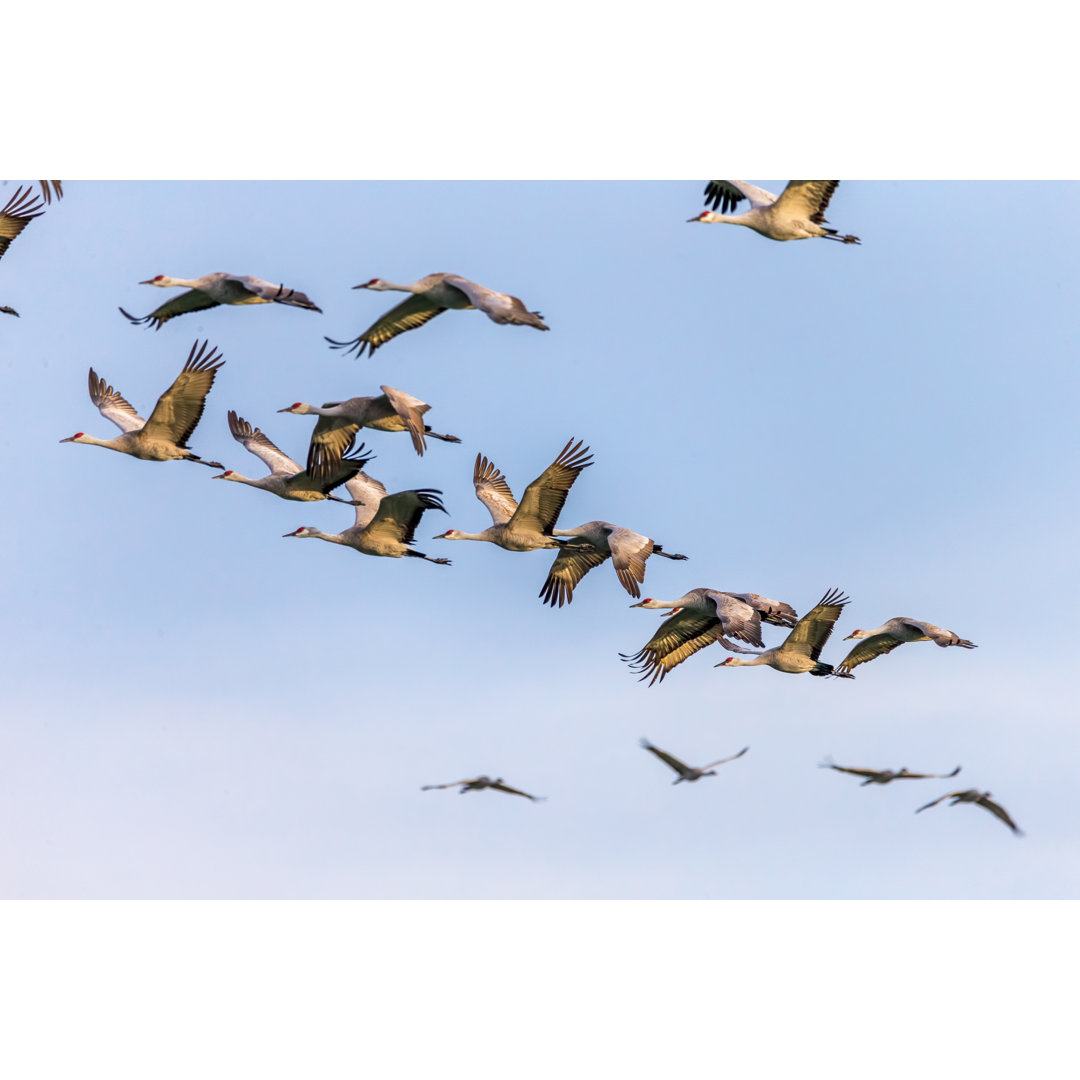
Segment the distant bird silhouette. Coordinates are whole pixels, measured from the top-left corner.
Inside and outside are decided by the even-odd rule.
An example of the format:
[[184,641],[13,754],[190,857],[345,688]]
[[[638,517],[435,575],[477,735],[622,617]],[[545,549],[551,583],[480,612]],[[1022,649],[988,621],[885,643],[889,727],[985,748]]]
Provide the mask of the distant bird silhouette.
[[976,789],[969,789],[961,791],[950,792],[917,809],[915,814],[937,805],[948,798],[952,800],[949,805],[953,806],[959,803],[972,803],[980,806],[992,813],[1011,829],[1018,836],[1024,835],[1004,809],[998,804],[991,801],[991,792],[980,792]]
[[500,777],[494,780],[486,776],[480,776],[472,779],[437,785],[423,785],[420,790],[428,790],[445,789],[455,787],[461,787],[459,794],[463,794],[469,791],[482,790],[486,788],[524,797],[532,801],[544,801],[545,797],[532,795],[505,785]]
[[[704,223],[728,223],[746,226],[772,240],[783,241],[820,237],[848,244],[860,244],[859,238],[852,235],[838,235],[837,230],[825,228],[824,212],[840,181],[834,180],[796,180],[789,182],[779,197],[744,181],[713,180],[705,187],[706,206],[712,203],[713,211],[705,211],[688,221]],[[729,217],[726,213],[745,199],[749,200],[751,209],[739,215]]]
[[962,769],[958,765],[952,772],[945,774],[924,774],[909,771],[906,767],[897,771],[891,770],[878,770],[838,766],[828,759],[818,766],[857,776],[866,777],[859,786],[865,786],[872,784],[887,784],[894,780],[901,779],[948,778],[957,775]]
[[529,312],[519,298],[492,290],[455,274],[433,273],[410,284],[396,284],[377,277],[353,288],[380,291],[408,292],[414,295],[387,312],[358,337],[350,341],[340,342],[327,338],[333,348],[344,348],[347,354],[355,350],[357,357],[363,356],[366,347],[370,356],[381,346],[402,333],[422,326],[436,316],[449,309],[465,310],[474,308],[482,311],[493,321],[500,324],[524,325],[545,331],[549,329],[538,312]]
[[224,304],[233,305],[276,303],[299,307],[322,313],[320,309],[303,293],[253,277],[217,272],[194,279],[174,278],[163,274],[138,283],[164,287],[186,287],[191,290],[168,301],[146,316],[139,318],[131,315],[121,307],[120,312],[134,325],[150,324],[157,330],[170,319],[189,312],[208,309]]
[[737,753],[728,757],[711,762],[698,768],[689,766],[678,759],[642,738],[639,744],[658,758],[679,774],[673,785],[682,782],[695,782],[705,776],[713,776],[717,775],[714,767],[734,760],[742,756],[748,751],[749,747],[745,747]]

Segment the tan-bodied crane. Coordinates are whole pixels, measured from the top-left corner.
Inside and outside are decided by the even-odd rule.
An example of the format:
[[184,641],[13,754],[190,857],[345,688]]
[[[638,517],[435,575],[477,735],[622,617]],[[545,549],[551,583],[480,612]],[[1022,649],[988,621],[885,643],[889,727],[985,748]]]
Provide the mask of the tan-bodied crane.
[[320,309],[303,293],[250,276],[216,272],[194,279],[176,278],[160,274],[139,283],[162,287],[186,287],[188,291],[168,301],[146,316],[139,318],[131,315],[121,307],[120,312],[134,325],[148,324],[159,330],[164,323],[175,317],[189,312],[208,309],[224,304],[234,305],[278,303],[322,313]]
[[557,555],[539,596],[546,603],[553,607],[571,603],[575,587],[589,571],[611,558],[616,575],[623,588],[634,598],[640,597],[639,583],[643,583],[646,561],[653,553],[672,560],[686,560],[688,556],[665,552],[660,544],[627,528],[596,520],[571,529],[551,529],[551,536],[578,538],[577,542],[565,543]]
[[[838,184],[839,180],[794,180],[789,182],[779,197],[744,181],[712,180],[705,188],[706,206],[712,203],[713,209],[705,211],[688,221],[700,223],[726,223],[746,226],[771,240],[784,241],[821,237],[849,244],[862,243],[857,236],[839,235],[837,230],[825,228],[824,212]],[[727,213],[745,199],[750,202],[750,210],[730,217]]]
[[208,349],[208,343],[196,341],[182,370],[168,390],[162,394],[148,420],[143,420],[130,403],[91,368],[89,372],[89,392],[91,400],[103,416],[121,429],[122,435],[103,441],[82,432],[61,441],[97,445],[142,459],[155,461],[186,460],[217,468],[224,468],[220,462],[203,460],[186,446],[204,410],[205,401],[218,371],[224,364],[217,349]]
[[439,497],[443,493],[436,489],[415,489],[389,494],[381,483],[361,471],[345,483],[345,487],[355,502],[355,524],[341,533],[327,534],[313,527],[303,526],[284,537],[315,538],[350,547],[366,555],[400,558],[405,557],[418,558],[442,565],[450,565],[450,559],[430,557],[412,549],[416,529],[425,511],[431,509],[446,512]]
[[619,654],[641,681],[649,678],[649,686],[662,681],[673,668],[702,649],[715,643],[732,652],[750,653],[728,639],[735,638],[762,648],[761,621],[787,627],[796,626],[796,611],[788,605],[753,593],[735,593],[697,587],[674,601],[648,599],[630,606],[654,610],[672,610],[659,629],[635,655]]
[[309,466],[316,446],[325,447],[321,459],[329,464],[340,454],[356,432],[364,427],[386,432],[409,432],[416,453],[422,457],[426,448],[426,437],[453,443],[462,442],[457,436],[437,433],[424,423],[424,416],[432,406],[409,394],[384,384],[380,396],[356,397],[341,401],[328,402],[319,407],[298,401],[278,412],[300,415],[316,414],[319,418],[312,434]]
[[485,287],[455,274],[434,272],[410,284],[396,284],[380,278],[374,278],[353,288],[377,291],[393,291],[411,293],[410,297],[387,312],[355,339],[342,343],[326,337],[333,348],[346,349],[346,355],[354,350],[359,358],[367,348],[370,356],[377,349],[401,333],[420,327],[444,311],[476,309],[481,311],[497,324],[530,326],[543,331],[548,330],[539,312],[528,311],[520,299]]
[[962,770],[958,765],[952,772],[945,774],[925,774],[909,771],[905,766],[898,770],[878,770],[863,768],[837,766],[830,758],[818,764],[822,768],[827,768],[844,773],[865,778],[859,786],[866,786],[872,784],[884,785],[899,779],[951,778],[955,776]]
[[349,438],[343,453],[336,457],[334,466],[327,470],[327,478],[317,480],[281,450],[259,429],[230,409],[228,416],[229,427],[234,439],[266,464],[272,470],[268,476],[252,479],[234,470],[228,470],[212,478],[239,482],[274,494],[283,499],[306,502],[328,500],[349,504],[353,502],[331,494],[334,489],[351,479],[372,459],[371,455],[363,456],[363,443],[353,456],[346,456],[352,448],[353,438]]
[[571,438],[550,466],[526,487],[520,504],[515,501],[504,476],[485,456],[478,454],[474,466],[473,482],[477,497],[489,510],[494,524],[480,533],[469,533],[451,529],[433,538],[438,539],[488,541],[510,551],[520,552],[559,547],[562,543],[551,535],[571,487],[582,470],[592,464],[589,448]]
[[881,626],[873,630],[856,630],[843,640],[862,639],[836,667],[836,675],[848,674],[854,667],[888,653],[906,642],[933,641],[941,647],[957,646],[966,649],[975,649],[976,645],[951,631],[943,629],[933,624],[904,617],[897,617],[889,620]]
[[445,784],[422,786],[420,790],[437,790],[460,787],[459,795],[471,791],[490,789],[524,797],[532,801],[544,801],[546,797],[532,795],[504,784],[502,778],[492,779],[485,775],[474,778]]
[[982,807],[990,812],[1010,828],[1016,836],[1024,835],[1002,806],[991,800],[991,792],[981,792],[976,789],[969,789],[947,793],[917,809],[915,814],[937,805],[947,799],[953,800],[948,804],[953,807],[959,803],[971,803]]
[[747,660],[736,657],[730,657],[715,667],[767,665],[783,673],[807,673],[817,676],[836,675],[846,678],[855,678],[848,673],[835,671],[832,665],[820,661],[819,656],[849,598],[842,595],[840,590],[834,589],[826,593],[814,608],[800,619],[782,645],[764,651]]

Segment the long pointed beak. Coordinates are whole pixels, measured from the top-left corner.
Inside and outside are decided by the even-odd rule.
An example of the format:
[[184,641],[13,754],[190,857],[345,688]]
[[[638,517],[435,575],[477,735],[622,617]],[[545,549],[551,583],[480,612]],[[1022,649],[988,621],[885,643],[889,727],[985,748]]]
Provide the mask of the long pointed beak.
[[631,605],[629,605],[630,608],[634,608],[643,607],[644,603],[644,601]]
[[75,438],[73,435],[72,437],[70,437],[59,440],[60,443],[71,442],[73,442]]
[[153,279],[148,279],[148,280],[137,282],[140,284],[153,284]]
[[360,284],[352,287],[354,289],[366,289],[369,287],[368,284]]
[[855,637],[854,633],[848,635],[842,640],[849,640]]
[[686,223],[700,222],[701,219],[699,214],[699,216],[689,219],[688,218]]
[[217,474],[211,477],[211,479],[224,479],[226,474],[222,473],[223,474]]
[[283,534],[281,538],[295,537],[300,530],[298,529],[293,532],[287,534]]

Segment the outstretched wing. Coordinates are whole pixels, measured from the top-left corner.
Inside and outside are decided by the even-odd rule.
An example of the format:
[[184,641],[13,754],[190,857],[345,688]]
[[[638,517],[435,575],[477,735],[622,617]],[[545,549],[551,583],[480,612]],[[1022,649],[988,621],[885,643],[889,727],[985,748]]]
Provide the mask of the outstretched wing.
[[38,198],[32,195],[31,189],[19,187],[0,212],[0,258],[5,253],[10,244],[32,220],[43,213],[42,205]]
[[282,284],[276,285],[253,276],[243,275],[226,275],[224,280],[228,282],[237,282],[246,290],[262,300],[296,306],[321,313],[321,309],[314,304],[304,293],[286,287]]
[[831,634],[834,626],[849,598],[842,595],[841,590],[833,589],[826,593],[814,608],[799,620],[780,648],[780,652],[792,652],[806,656],[815,661],[819,659],[821,651]]
[[487,508],[495,525],[503,524],[509,521],[518,509],[518,504],[514,498],[504,475],[484,456],[478,453],[474,466],[473,482],[477,497]]
[[819,763],[819,767],[826,767],[834,770],[853,775],[870,778],[878,776],[881,771],[872,769],[838,766],[830,761]]
[[421,457],[426,449],[424,414],[431,408],[427,404],[411,395],[390,386],[382,385],[381,389],[393,409],[405,424],[411,436],[414,448]]
[[836,668],[837,674],[845,674],[850,672],[854,667],[889,653],[905,642],[887,633],[883,633],[860,639],[847,655]]
[[771,624],[792,628],[796,625],[798,617],[794,608],[787,604],[753,593],[736,593],[728,591],[727,595],[733,596],[747,604],[759,612],[762,621]]
[[639,740],[640,746],[653,754],[659,759],[679,774],[684,776],[692,771],[687,765],[678,759],[648,742],[645,738]]
[[367,532],[371,535],[387,535],[407,545],[413,543],[416,529],[425,511],[431,509],[447,512],[439,498],[442,492],[436,489],[418,489],[404,491],[383,497],[379,503],[376,513],[367,526]]
[[345,483],[345,487],[352,499],[356,501],[354,528],[362,528],[368,525],[374,517],[382,500],[387,497],[387,490],[382,483],[361,471]]
[[749,747],[745,747],[735,754],[725,758],[707,764],[701,767],[703,770],[712,768],[715,766],[730,762],[744,755],[749,749]]
[[228,422],[233,438],[261,460],[270,468],[272,475],[292,476],[302,471],[300,465],[283,452],[257,427],[253,428],[249,422],[242,418],[233,410],[228,411]]
[[535,796],[513,788],[499,781],[489,784],[489,788],[507,793],[524,797],[533,801],[543,801],[544,797]]
[[493,321],[499,324],[526,325],[545,331],[550,329],[544,323],[539,312],[530,312],[519,298],[490,289],[457,275],[448,274],[443,279],[446,284],[452,285],[464,293],[475,308],[484,312]]
[[918,808],[914,813],[919,813],[926,809],[933,807],[948,799],[972,793],[970,789],[963,791],[959,791],[949,792],[930,802]]
[[166,302],[148,315],[141,318],[135,317],[121,307],[120,312],[134,325],[151,324],[156,331],[167,321],[180,315],[194,311],[208,309],[219,305],[219,302],[201,290],[193,289]]
[[512,529],[516,525],[548,535],[555,525],[565,503],[569,491],[580,472],[592,463],[589,447],[583,447],[583,441],[574,442],[571,438],[552,464],[537,478],[526,487],[521,501],[513,516]]
[[420,790],[431,790],[444,789],[471,784],[475,782],[475,779],[471,780],[465,780],[443,784],[435,785],[423,785]]
[[636,599],[640,597],[639,585],[644,579],[646,561],[654,550],[654,544],[651,539],[626,528],[616,526],[609,531],[608,542],[611,552],[614,569],[620,583],[629,594]]
[[978,647],[969,641],[961,638],[953,632],[927,622],[904,618],[904,624],[915,628],[940,647],[957,646],[970,649]]
[[145,422],[137,413],[133,406],[91,369],[89,371],[89,396],[102,415],[114,423],[125,433],[139,430],[145,426]]
[[206,397],[213,384],[217,372],[224,362],[215,348],[209,348],[207,340],[200,344],[197,340],[193,345],[184,367],[172,385],[159,399],[144,428],[146,435],[153,438],[165,438],[184,449],[204,410]]
[[705,595],[713,601],[717,616],[723,625],[723,634],[743,641],[758,648],[765,648],[761,636],[761,616],[754,608],[732,595],[712,590],[705,590]]
[[1004,809],[998,804],[994,802],[987,796],[982,796],[977,800],[977,804],[992,813],[1004,823],[1015,833],[1022,836],[1022,832]]
[[961,767],[957,766],[954,770],[946,774],[925,774],[912,772],[908,770],[903,770],[896,775],[895,779],[913,779],[936,778],[951,778],[957,775],[961,771]]
[[63,198],[62,181],[59,180],[47,181],[39,181],[46,204],[51,204],[53,192],[58,201]]
[[773,194],[744,181],[730,180],[713,180],[708,182],[705,191],[705,206],[726,215],[744,199],[748,199],[754,208],[771,206],[778,198]]
[[574,588],[590,570],[602,564],[609,556],[587,543],[569,543],[561,546],[539,595],[542,600],[553,607],[572,602]]
[[689,609],[683,609],[666,619],[650,640],[634,655],[619,654],[621,658],[630,665],[635,674],[640,674],[639,682],[649,678],[649,685],[662,681],[670,670],[698,651],[718,641],[729,651],[744,653],[751,652],[724,639],[721,619],[703,612]]
[[326,338],[333,348],[344,348],[347,354],[355,350],[358,358],[364,355],[365,347],[372,356],[374,351],[401,333],[420,327],[447,309],[436,304],[428,297],[414,294],[387,312],[360,335],[351,341],[339,342]]
[[839,180],[791,180],[776,201],[777,211],[796,218],[802,218],[820,224],[825,222],[824,214],[829,202],[839,183]]

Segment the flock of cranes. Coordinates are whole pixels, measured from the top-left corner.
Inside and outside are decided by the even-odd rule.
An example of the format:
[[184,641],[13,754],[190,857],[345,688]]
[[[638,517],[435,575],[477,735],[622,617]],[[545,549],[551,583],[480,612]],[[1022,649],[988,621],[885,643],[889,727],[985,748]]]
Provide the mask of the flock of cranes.
[[[354,443],[359,431],[408,432],[416,455],[424,456],[428,438],[458,444],[459,436],[434,432],[424,421],[431,406],[411,394],[383,384],[381,394],[313,405],[298,401],[278,412],[316,416],[304,466],[286,455],[258,428],[232,410],[227,413],[230,435],[270,470],[256,479],[229,468],[213,477],[252,486],[294,502],[336,501],[354,507],[355,523],[337,534],[302,525],[284,537],[323,539],[371,556],[418,559],[449,567],[451,560],[415,550],[416,532],[426,511],[446,512],[439,488],[423,487],[392,493],[363,470],[372,457]],[[714,667],[769,666],[778,672],[853,679],[853,669],[910,642],[932,641],[941,647],[976,648],[972,642],[926,621],[893,617],[874,630],[856,630],[847,637],[858,642],[838,664],[820,658],[850,598],[833,587],[801,618],[792,605],[753,593],[698,587],[673,600],[643,599],[631,607],[669,612],[655,634],[634,654],[620,654],[632,672],[653,686],[695,653],[715,643],[732,654]],[[594,459],[584,440],[571,439],[516,501],[505,476],[485,454],[477,452],[472,473],[475,492],[493,523],[478,533],[449,528],[432,539],[485,541],[512,552],[557,551],[538,598],[553,608],[572,603],[575,588],[589,571],[611,559],[619,584],[637,601],[650,555],[683,562],[688,556],[665,551],[660,543],[628,528],[598,519],[568,530],[556,527],[572,485]],[[181,371],[145,421],[118,391],[90,368],[89,396],[101,414],[122,432],[109,440],[81,432],[60,441],[93,444],[149,461],[186,460],[224,470],[222,463],[204,459],[188,447],[224,358],[208,341],[195,342]],[[436,273],[402,286],[377,277],[353,288],[410,294],[351,341],[328,340],[333,348],[369,357],[399,334],[419,328],[444,311],[477,309],[497,324],[549,330],[539,312],[529,311],[521,300],[453,274]],[[857,245],[860,239],[826,227],[824,213],[839,181],[791,181],[779,197],[743,181],[711,181],[705,189],[707,209],[691,222],[742,224],[773,240],[824,238]],[[131,323],[159,329],[176,316],[217,306],[275,303],[322,312],[305,293],[250,276],[216,273],[190,279],[158,275],[139,284],[187,290],[141,318],[119,309]],[[0,213],[0,254],[42,210],[42,201],[20,187]],[[748,749],[695,769],[644,740],[640,744],[679,774],[675,783],[716,775],[714,767],[741,757]],[[946,794],[920,810],[948,799],[984,806],[1019,834],[1009,816],[983,792],[973,789]],[[828,763],[828,767],[866,777],[864,785],[939,776],[935,774],[848,769]],[[491,789],[538,799],[486,776],[423,788]],[[788,630],[781,644],[765,648],[762,624]],[[44,201],[62,195],[61,182],[41,182]],[[734,217],[728,213],[746,199],[751,209]]]

